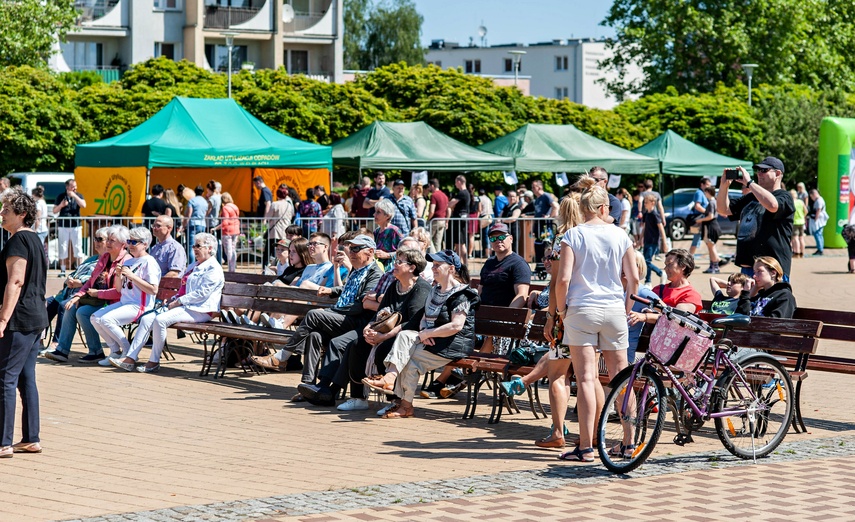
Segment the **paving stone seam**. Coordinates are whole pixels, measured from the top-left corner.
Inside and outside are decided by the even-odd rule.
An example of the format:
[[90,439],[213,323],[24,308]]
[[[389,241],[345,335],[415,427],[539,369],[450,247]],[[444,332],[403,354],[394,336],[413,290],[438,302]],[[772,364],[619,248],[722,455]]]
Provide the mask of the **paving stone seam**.
[[[628,476],[612,474],[601,465],[577,465],[557,462],[553,467],[447,479],[389,484],[310,492],[196,505],[178,506],[157,510],[105,515],[90,518],[74,519],[70,522],[111,522],[134,521],[192,522],[203,520],[243,521],[271,516],[296,516],[336,512],[373,507],[391,507],[485,496],[553,489],[572,485],[589,485],[620,480],[668,475],[686,472],[731,468],[754,465],[752,461],[739,459],[723,450],[658,457],[650,460]],[[771,456],[757,461],[757,465],[763,465],[855,455],[855,436],[841,436],[783,443]]]

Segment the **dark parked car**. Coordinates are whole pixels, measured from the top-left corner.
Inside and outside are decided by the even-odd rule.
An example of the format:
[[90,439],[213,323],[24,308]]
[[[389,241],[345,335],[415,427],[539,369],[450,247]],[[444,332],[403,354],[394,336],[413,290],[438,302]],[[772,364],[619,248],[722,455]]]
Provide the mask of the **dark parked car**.
[[[686,218],[691,212],[691,208],[694,195],[696,189],[692,188],[686,188],[684,189],[678,189],[673,193],[663,198],[663,204],[665,211],[665,218],[666,222],[665,226],[666,232],[672,240],[683,240],[689,233],[686,223]],[[738,222],[730,221],[727,217],[718,216],[718,222],[723,235],[736,235]],[[729,195],[731,199],[741,197],[741,191],[737,190],[729,190]]]

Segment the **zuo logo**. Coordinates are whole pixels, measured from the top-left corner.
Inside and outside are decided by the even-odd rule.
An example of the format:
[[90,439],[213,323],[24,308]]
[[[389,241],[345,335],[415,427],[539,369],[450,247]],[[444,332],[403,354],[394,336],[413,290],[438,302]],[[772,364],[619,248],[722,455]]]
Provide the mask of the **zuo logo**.
[[130,202],[128,196],[130,189],[130,185],[124,177],[115,173],[107,182],[102,198],[95,198],[97,206],[95,213],[101,215],[120,215],[125,214]]

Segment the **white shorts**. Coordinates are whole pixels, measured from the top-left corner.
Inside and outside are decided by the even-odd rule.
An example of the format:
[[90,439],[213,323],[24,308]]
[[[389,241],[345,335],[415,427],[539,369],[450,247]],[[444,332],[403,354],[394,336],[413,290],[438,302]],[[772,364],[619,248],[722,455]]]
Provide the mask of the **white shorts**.
[[628,346],[628,328],[625,308],[620,306],[605,308],[583,307],[568,307],[564,320],[564,335],[563,344],[569,346],[591,346],[602,351],[627,350]]
[[58,258],[61,260],[68,257],[68,243],[71,242],[73,250],[74,257],[79,258],[83,257],[82,255],[80,242],[80,227],[58,227],[57,230],[58,252]]

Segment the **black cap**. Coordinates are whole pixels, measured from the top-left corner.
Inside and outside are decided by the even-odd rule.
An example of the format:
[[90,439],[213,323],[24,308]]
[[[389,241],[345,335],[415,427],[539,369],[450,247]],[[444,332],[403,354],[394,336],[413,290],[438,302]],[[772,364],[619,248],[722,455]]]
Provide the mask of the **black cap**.
[[754,169],[767,169],[771,168],[774,169],[779,170],[783,173],[785,172],[784,163],[779,159],[771,156],[765,158],[759,163],[754,165]]
[[406,186],[406,183],[401,179],[397,179],[393,182],[393,186]]

